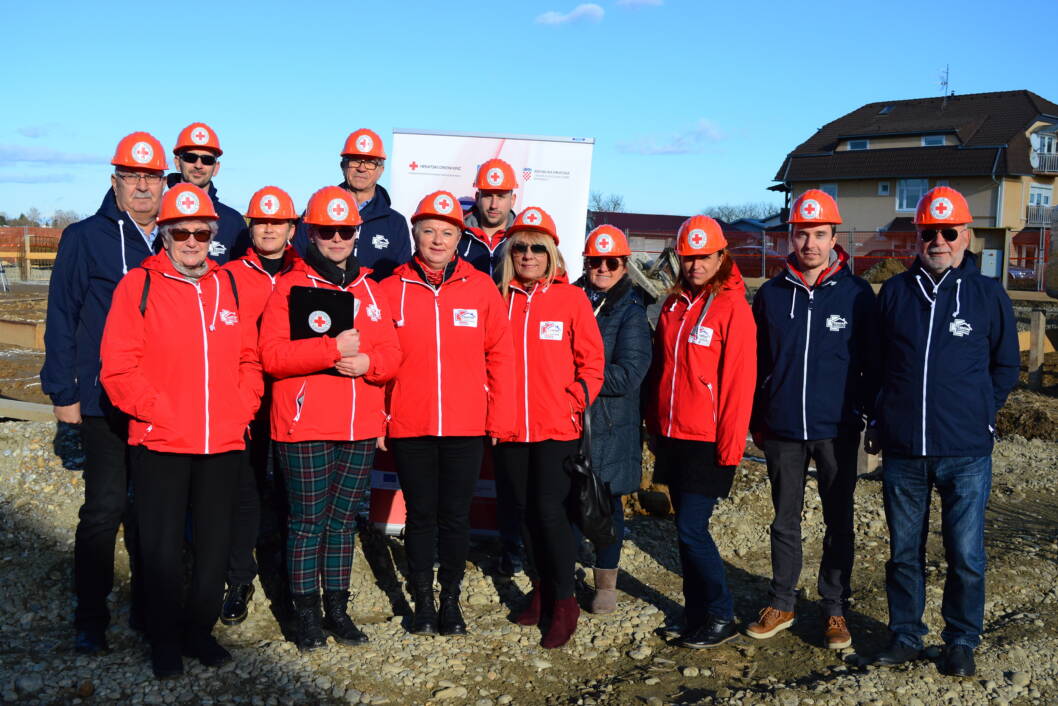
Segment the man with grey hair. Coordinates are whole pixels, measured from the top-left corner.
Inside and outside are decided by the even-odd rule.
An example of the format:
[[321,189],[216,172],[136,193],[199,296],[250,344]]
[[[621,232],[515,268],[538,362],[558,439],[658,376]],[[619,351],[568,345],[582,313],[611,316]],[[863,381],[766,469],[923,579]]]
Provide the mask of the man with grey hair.
[[135,526],[129,513],[126,434],[127,418],[112,405],[99,384],[101,337],[115,287],[122,277],[152,253],[157,232],[156,221],[164,186],[165,156],[160,142],[147,132],[135,132],[120,140],[111,163],[115,169],[102,204],[95,214],[66,228],[61,237],[50,284],[45,337],[45,361],[40,374],[43,391],[51,397],[58,421],[79,425],[85,452],[85,498],[75,535],[74,562],[76,651],[88,655],[107,649],[105,633],[111,619],[106,600],[113,587],[115,540],[119,526],[125,521],[125,542],[130,558],[132,577],[132,608],[129,621],[132,628],[143,628],[142,601],[138,580]]

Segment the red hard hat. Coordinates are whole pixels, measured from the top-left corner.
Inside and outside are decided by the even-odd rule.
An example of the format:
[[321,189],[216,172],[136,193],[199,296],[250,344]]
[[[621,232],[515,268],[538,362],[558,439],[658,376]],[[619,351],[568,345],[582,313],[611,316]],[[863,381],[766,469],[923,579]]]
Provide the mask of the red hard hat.
[[201,149],[213,152],[218,156],[223,153],[215,132],[207,125],[201,122],[197,122],[189,125],[180,132],[174,149],[174,153],[187,149]]
[[708,255],[721,250],[727,246],[727,241],[718,222],[712,218],[704,215],[696,215],[686,220],[679,228],[675,251],[678,256],[697,256]]
[[507,231],[508,237],[518,231],[535,231],[550,235],[557,245],[559,240],[555,224],[551,216],[545,211],[538,207],[529,207],[519,213]]
[[973,219],[967,201],[961,193],[951,187],[943,186],[938,186],[925,193],[918,202],[914,221],[914,225],[958,225],[971,223]]
[[629,256],[631,252],[625,234],[619,229],[611,225],[600,225],[589,233],[586,241],[583,256],[588,257],[611,256],[609,257]]
[[245,217],[251,219],[294,220],[298,218],[292,198],[284,190],[274,186],[265,186],[252,195]]
[[348,136],[341,154],[345,157],[367,157],[387,159],[380,136],[372,130],[363,128],[355,131]]
[[337,186],[328,186],[322,188],[312,195],[309,201],[304,218],[304,222],[312,225],[337,227],[344,226],[359,226],[362,222],[355,200],[349,192]]
[[834,199],[827,193],[817,189],[809,189],[795,200],[790,210],[788,224],[811,225],[840,224],[842,221],[838,207]]
[[479,166],[474,184],[477,190],[508,191],[516,189],[517,185],[514,170],[506,161],[497,158],[488,160]]
[[116,149],[110,164],[117,166],[144,169],[163,170],[168,169],[163,149],[160,142],[153,136],[146,132],[134,132],[121,139]]
[[462,215],[462,207],[458,199],[448,191],[436,191],[425,196],[420,202],[411,220],[413,224],[419,220],[430,218],[436,218],[445,220],[457,226],[462,230],[465,226]]
[[157,222],[161,224],[174,221],[195,219],[202,220],[218,220],[218,215],[208,194],[200,188],[190,183],[180,183],[167,191],[163,196]]

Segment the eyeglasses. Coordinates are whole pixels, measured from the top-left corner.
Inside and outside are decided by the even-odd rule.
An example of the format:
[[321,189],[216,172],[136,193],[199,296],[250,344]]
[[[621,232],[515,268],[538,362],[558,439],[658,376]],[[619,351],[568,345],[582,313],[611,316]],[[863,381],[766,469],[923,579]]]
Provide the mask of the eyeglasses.
[[217,160],[217,157],[213,155],[192,153],[188,152],[183,152],[178,155],[180,160],[188,164],[193,164],[200,161],[206,166],[211,166],[215,164]]
[[124,172],[115,172],[115,176],[120,179],[123,183],[130,185],[138,184],[141,179],[145,181],[148,185],[158,185],[164,177],[162,175],[154,174],[150,174],[139,172],[132,173]]
[[382,163],[382,161],[377,159],[362,159],[346,158],[344,161],[344,167],[356,169],[362,167],[369,171],[375,171]]
[[343,227],[321,228],[317,230],[317,237],[323,240],[333,240],[335,236],[339,236],[344,242],[352,239],[357,235],[358,228],[345,226]]
[[951,242],[955,240],[960,234],[960,230],[953,228],[946,228],[942,229],[925,229],[920,231],[920,236],[923,242],[930,242],[934,241],[939,233],[946,241]]
[[538,243],[530,244],[522,242],[518,242],[511,245],[511,251],[515,254],[524,254],[528,251],[530,251],[534,254],[539,255],[547,253],[547,247],[543,244]]
[[605,265],[606,269],[613,271],[617,270],[621,266],[622,262],[618,257],[610,257],[592,256],[586,258],[589,269],[598,269]]
[[202,229],[193,231],[186,229],[173,229],[169,231],[171,239],[175,242],[183,242],[193,236],[196,241],[200,243],[206,243],[211,239],[212,233],[210,229]]

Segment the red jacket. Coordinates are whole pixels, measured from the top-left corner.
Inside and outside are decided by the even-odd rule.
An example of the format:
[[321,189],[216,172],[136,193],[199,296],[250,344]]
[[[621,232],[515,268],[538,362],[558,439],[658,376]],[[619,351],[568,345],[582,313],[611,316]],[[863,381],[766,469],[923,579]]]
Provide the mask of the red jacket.
[[[229,278],[214,261],[207,259],[208,272],[195,282],[177,273],[165,252],[148,257],[139,268],[131,270],[118,284],[104,330],[101,348],[101,381],[111,401],[130,416],[129,443],[168,453],[211,454],[244,449],[244,432],[258,406],[263,387],[256,343],[256,327],[240,318]],[[144,313],[140,309],[146,276],[151,278]]]
[[716,442],[718,465],[737,465],[742,458],[752,407],[756,373],[756,328],[745,294],[745,285],[736,266],[701,319],[707,296],[699,295],[692,300],[684,293],[669,295],[663,306],[656,330],[647,421],[651,433],[679,439]]
[[584,399],[583,389],[576,379],[584,379],[593,401],[602,386],[605,363],[603,341],[590,304],[582,289],[559,280],[546,286],[537,283],[528,292],[512,282],[510,286],[508,312],[516,360],[516,433],[500,441],[534,442],[544,440],[571,440],[579,438],[581,425],[580,413],[590,401]]
[[403,264],[381,284],[395,319],[403,358],[400,369],[391,384],[389,399],[389,436],[396,438],[420,436],[490,436],[504,438],[514,435],[514,355],[504,303],[493,281],[460,257],[449,277],[436,290],[425,282],[412,262]]
[[243,319],[258,325],[262,312],[280,277],[292,268],[294,262],[300,258],[292,246],[288,245],[283,255],[283,264],[279,272],[274,277],[262,268],[260,258],[252,248],[242,257],[224,264],[222,268],[229,271],[236,277],[240,303],[240,313]]
[[360,351],[370,357],[370,367],[364,375],[355,378],[319,373],[334,366],[341,358],[334,338],[329,336],[296,340],[290,340],[288,296],[292,287],[301,286],[341,289],[323,278],[303,260],[297,260],[289,272],[281,276],[262,316],[260,336],[261,359],[266,373],[274,377],[271,430],[273,440],[287,442],[322,440],[350,441],[382,436],[385,431],[384,386],[396,373],[401,357],[398,339],[384,295],[367,278],[371,270],[363,267],[358,277],[345,289],[354,295],[356,304],[354,322],[360,334]]

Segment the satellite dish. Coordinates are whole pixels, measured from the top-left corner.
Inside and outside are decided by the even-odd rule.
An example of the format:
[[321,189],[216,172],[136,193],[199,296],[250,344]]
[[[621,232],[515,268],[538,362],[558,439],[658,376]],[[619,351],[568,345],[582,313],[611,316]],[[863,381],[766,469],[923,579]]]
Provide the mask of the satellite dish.
[[1029,158],[1030,164],[1033,169],[1038,168],[1039,164],[1039,154],[1034,148],[1030,153]]
[[1038,133],[1034,132],[1029,136],[1031,147],[1033,151],[1038,151],[1040,146],[1040,137]]

